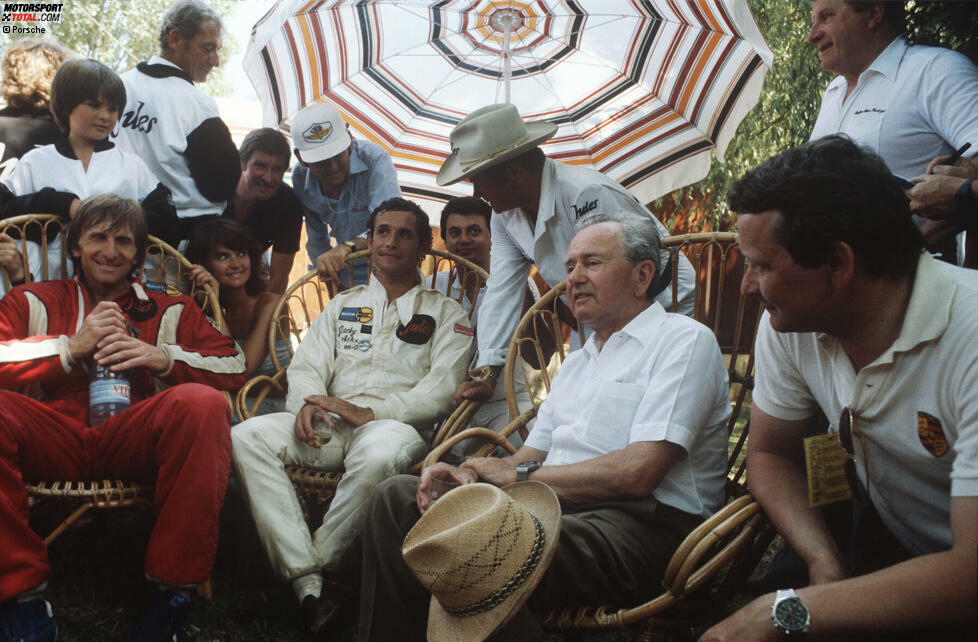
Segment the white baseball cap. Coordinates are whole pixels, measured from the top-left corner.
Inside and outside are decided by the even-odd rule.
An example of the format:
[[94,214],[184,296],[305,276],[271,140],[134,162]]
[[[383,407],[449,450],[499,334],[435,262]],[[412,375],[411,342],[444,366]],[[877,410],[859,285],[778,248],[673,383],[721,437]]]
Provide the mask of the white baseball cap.
[[312,163],[323,161],[341,153],[351,145],[351,138],[347,130],[346,124],[336,107],[328,103],[314,103],[303,108],[293,117],[291,133],[296,150],[300,153],[303,162]]

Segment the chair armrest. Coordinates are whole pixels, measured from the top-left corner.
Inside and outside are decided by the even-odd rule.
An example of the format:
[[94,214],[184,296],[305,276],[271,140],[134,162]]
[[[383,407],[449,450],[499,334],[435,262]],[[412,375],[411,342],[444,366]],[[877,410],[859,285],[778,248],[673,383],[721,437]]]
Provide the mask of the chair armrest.
[[[691,532],[680,545],[672,557],[664,575],[663,587],[678,597],[695,590],[741,551],[750,541],[763,524],[761,520],[754,520],[761,512],[760,506],[752,496],[748,494],[733,500]],[[703,562],[704,558],[716,544],[725,540],[736,531],[740,531],[710,558]]]
[[456,444],[466,439],[475,438],[484,440],[490,442],[492,450],[499,446],[504,447],[511,455],[517,451],[509,442],[507,438],[496,432],[486,428],[470,428],[456,434],[450,438],[446,439],[438,446],[431,451],[421,463],[420,468],[422,469],[438,462]]
[[453,436],[466,427],[481,404],[479,402],[467,399],[460,404],[443,423],[434,437],[432,441],[432,447],[436,447],[445,440]]
[[[241,421],[254,417],[254,412],[273,390],[280,395],[285,395],[285,387],[282,381],[285,377],[286,368],[281,368],[271,377],[264,375],[258,375],[248,380],[237,393],[234,406]],[[258,390],[251,405],[248,404],[248,397]]]

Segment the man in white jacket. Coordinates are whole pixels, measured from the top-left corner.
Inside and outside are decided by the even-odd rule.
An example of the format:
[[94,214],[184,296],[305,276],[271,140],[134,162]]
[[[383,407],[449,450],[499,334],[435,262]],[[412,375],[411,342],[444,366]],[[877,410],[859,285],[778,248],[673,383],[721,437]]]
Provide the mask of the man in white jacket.
[[219,216],[234,193],[241,173],[239,156],[227,126],[220,117],[216,101],[193,84],[205,82],[210,72],[220,64],[219,53],[223,43],[221,18],[213,8],[201,0],[177,0],[165,14],[160,32],[160,53],[122,74],[127,100],[112,136],[121,149],[135,154],[143,160],[159,181],[171,189],[180,224],[172,236],[188,240],[194,225],[205,217]]
[[[372,250],[373,280],[337,295],[308,330],[288,369],[287,412],[255,417],[236,426],[232,433],[235,469],[273,569],[281,578],[290,580],[314,633],[323,625],[333,608],[322,592],[322,570],[334,571],[361,528],[361,508],[378,482],[406,470],[423,456],[435,420],[451,411],[453,390],[465,376],[473,333],[466,314],[456,302],[424,286],[417,265],[431,246],[431,229],[426,215],[414,202],[396,198],[385,201],[372,213],[368,226],[368,246]],[[345,471],[321,526],[310,535],[295,493],[283,467],[295,464]]]

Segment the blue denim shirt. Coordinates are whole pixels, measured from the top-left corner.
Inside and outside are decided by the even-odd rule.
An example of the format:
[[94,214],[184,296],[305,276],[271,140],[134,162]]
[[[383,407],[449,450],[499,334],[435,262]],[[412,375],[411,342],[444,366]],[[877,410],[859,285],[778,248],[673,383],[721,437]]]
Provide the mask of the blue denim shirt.
[[[315,177],[308,168],[300,164],[293,168],[293,189],[304,209],[307,237],[306,248],[310,263],[314,266],[317,257],[331,248],[334,243],[338,244],[365,234],[370,214],[379,204],[390,198],[401,196],[394,165],[386,151],[379,145],[370,141],[354,140],[350,160],[350,172],[338,199],[328,197]],[[365,267],[355,274],[354,284],[366,283],[367,273]]]

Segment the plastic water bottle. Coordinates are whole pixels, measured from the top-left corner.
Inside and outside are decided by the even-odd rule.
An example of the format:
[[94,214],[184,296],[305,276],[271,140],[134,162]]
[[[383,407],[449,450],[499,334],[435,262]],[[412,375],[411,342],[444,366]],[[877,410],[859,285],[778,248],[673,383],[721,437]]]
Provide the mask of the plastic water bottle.
[[130,396],[131,388],[130,383],[124,372],[112,372],[108,367],[93,363],[90,376],[89,403],[89,425],[93,427],[99,426],[112,416],[130,407]]

